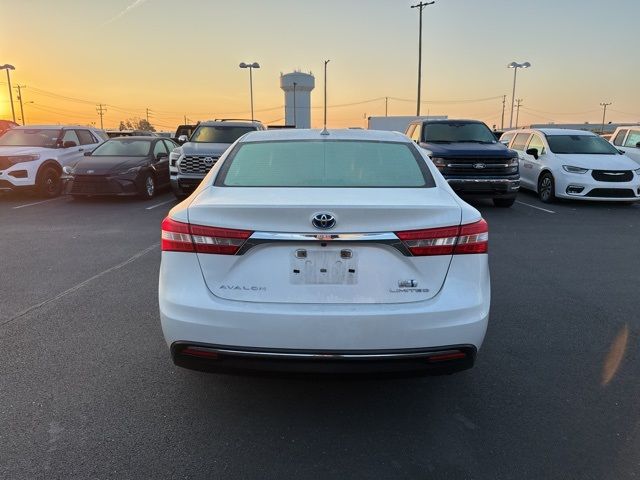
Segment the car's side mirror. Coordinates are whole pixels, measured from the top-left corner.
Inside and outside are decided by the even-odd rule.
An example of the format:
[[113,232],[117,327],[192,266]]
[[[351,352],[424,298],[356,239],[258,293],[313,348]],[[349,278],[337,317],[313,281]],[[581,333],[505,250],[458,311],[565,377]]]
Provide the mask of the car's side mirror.
[[624,154],[627,152],[621,149],[617,149],[619,153],[624,155]]
[[530,148],[526,150],[526,152],[527,154],[532,156],[536,159],[540,158],[539,157],[538,149],[536,148]]
[[635,146],[636,148],[640,148],[640,141],[636,143]]
[[64,141],[62,147],[65,148],[70,148],[78,146],[76,145],[78,144],[74,141]]
[[161,159],[169,157],[167,152],[159,152],[156,156],[156,161],[160,161]]
[[188,140],[188,136],[186,135],[180,135],[178,138],[178,143],[182,144],[187,142]]
[[92,151],[85,151],[84,154],[85,158],[86,156],[90,156],[92,155]]

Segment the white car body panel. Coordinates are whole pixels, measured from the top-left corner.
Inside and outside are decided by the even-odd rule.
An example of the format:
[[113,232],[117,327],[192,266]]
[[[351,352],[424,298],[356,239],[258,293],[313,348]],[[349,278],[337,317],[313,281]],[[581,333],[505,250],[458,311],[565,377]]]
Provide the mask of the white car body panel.
[[[627,126],[623,127],[618,127],[614,133],[611,136],[610,142],[615,146],[624,152],[626,156],[630,158],[640,165],[640,148],[637,146],[640,141],[640,126]],[[618,134],[621,132],[625,132],[623,136],[620,137],[618,142]]]

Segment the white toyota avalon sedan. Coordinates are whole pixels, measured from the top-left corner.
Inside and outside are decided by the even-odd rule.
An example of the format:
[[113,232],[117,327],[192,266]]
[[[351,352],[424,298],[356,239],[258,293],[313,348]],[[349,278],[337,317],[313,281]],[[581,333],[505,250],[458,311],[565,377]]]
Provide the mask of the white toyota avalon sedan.
[[490,284],[488,262],[488,227],[478,211],[458,198],[425,154],[401,133],[355,130],[281,130],[249,133],[230,146],[190,198],[173,208],[162,223],[162,259],[159,280],[159,305],[163,331],[176,366],[215,372],[265,371],[281,373],[451,373],[472,367],[486,331],[490,304]]

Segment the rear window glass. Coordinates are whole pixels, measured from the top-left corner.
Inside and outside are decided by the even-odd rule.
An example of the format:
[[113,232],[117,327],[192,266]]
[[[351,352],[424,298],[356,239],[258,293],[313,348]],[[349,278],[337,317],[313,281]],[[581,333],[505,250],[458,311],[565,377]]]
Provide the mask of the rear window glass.
[[190,142],[207,143],[226,143],[230,144],[235,142],[240,137],[249,132],[255,131],[257,129],[253,127],[229,126],[200,126],[195,131],[189,140]]
[[149,154],[151,142],[146,140],[117,139],[111,139],[99,146],[93,151],[92,156],[145,156]]
[[225,162],[216,181],[216,185],[248,187],[433,187],[434,182],[426,164],[410,144],[386,142],[358,141],[311,141],[298,141],[253,142],[240,144]]

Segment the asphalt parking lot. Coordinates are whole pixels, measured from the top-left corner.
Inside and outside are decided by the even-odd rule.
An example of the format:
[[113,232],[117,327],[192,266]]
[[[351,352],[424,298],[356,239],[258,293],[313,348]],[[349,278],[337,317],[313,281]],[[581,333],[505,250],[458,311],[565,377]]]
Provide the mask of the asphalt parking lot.
[[488,201],[475,204],[490,224],[490,258],[492,273],[492,314],[488,333],[474,369],[452,376],[386,380],[328,381],[221,376],[174,368],[160,330],[157,307],[160,221],[176,201],[168,192],[150,201],[122,199],[78,201],[65,197],[45,201],[25,195],[0,196],[0,479],[71,478],[274,478],[540,479],[545,478],[614,479],[640,476],[640,358],[637,347],[640,322],[639,270],[640,206],[574,203],[542,204],[531,194],[521,193],[513,209],[496,209]]

